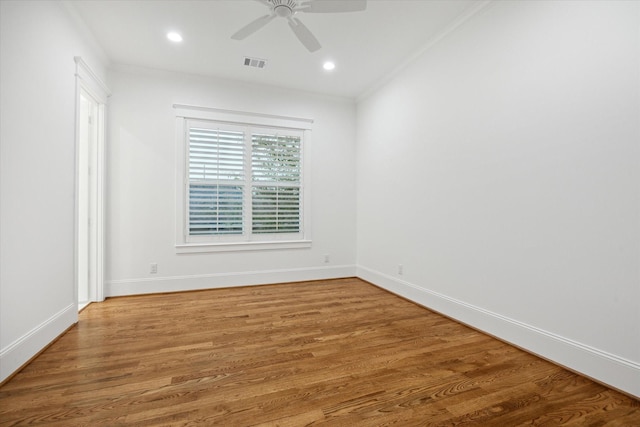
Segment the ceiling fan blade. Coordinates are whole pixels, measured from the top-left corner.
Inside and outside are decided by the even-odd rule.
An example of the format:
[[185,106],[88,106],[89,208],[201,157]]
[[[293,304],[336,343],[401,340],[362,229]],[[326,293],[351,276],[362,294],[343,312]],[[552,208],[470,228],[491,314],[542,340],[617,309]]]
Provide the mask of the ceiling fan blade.
[[297,18],[290,18],[289,21],[289,25],[297,37],[300,41],[310,52],[314,52],[320,49],[322,47],[318,41],[308,28]]
[[250,23],[232,35],[231,38],[237,40],[242,40],[262,28],[271,21],[277,17],[274,13],[270,15],[266,15],[255,20]]
[[367,6],[367,0],[311,0],[299,8],[300,12],[311,13],[332,13],[351,12],[364,11]]

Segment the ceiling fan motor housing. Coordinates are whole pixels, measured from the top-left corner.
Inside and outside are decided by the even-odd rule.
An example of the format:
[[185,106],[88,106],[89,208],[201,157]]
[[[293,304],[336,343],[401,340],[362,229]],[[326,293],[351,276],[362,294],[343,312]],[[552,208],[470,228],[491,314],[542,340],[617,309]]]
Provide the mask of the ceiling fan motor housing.
[[298,5],[297,1],[293,0],[268,0],[273,6],[273,10],[276,15],[280,17],[287,18],[291,16],[295,13],[295,10]]

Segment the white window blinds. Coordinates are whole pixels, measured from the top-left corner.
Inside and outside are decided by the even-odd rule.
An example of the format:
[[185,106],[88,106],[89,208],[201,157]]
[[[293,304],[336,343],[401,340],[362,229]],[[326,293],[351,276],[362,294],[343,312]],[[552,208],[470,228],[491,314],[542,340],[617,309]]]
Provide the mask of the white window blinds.
[[193,127],[189,129],[189,190],[189,235],[243,234],[243,205],[245,181],[244,162],[245,153],[244,136],[243,132],[218,129],[211,129]]
[[252,232],[257,233],[291,233],[300,231],[300,179],[301,169],[300,148],[301,138],[296,136],[280,136],[276,134],[254,133],[252,137]]
[[264,129],[202,121],[189,121],[187,129],[188,140],[187,219],[188,237],[201,239],[207,236],[220,238],[224,236],[250,240],[262,235],[277,235],[300,234],[302,230],[302,133],[288,130]]

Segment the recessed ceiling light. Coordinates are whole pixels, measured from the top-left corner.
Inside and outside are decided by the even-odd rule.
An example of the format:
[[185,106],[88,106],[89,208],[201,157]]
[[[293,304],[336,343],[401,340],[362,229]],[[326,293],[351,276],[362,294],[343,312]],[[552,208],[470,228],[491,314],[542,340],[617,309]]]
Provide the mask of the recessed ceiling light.
[[183,40],[181,35],[179,33],[175,32],[169,32],[167,35],[167,37],[170,41],[175,42],[180,42]]
[[323,64],[323,68],[328,71],[334,70],[335,68],[335,63],[331,62],[332,61],[328,61]]

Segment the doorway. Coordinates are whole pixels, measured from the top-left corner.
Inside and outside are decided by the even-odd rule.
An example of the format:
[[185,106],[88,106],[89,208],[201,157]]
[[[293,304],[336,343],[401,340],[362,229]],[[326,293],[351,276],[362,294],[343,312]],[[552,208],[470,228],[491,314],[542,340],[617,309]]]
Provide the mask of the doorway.
[[75,57],[76,67],[76,193],[75,276],[75,300],[79,311],[91,303],[104,300],[103,280],[104,208],[105,148],[105,118],[106,100],[111,93],[102,81],[80,57]]
[[77,248],[77,302],[79,311],[86,307],[90,302],[95,300],[96,279],[96,266],[95,259],[97,234],[96,229],[96,198],[97,144],[98,134],[97,120],[98,102],[85,90],[81,88],[80,93],[78,117],[78,156],[77,197],[78,209],[77,213],[78,223]]

